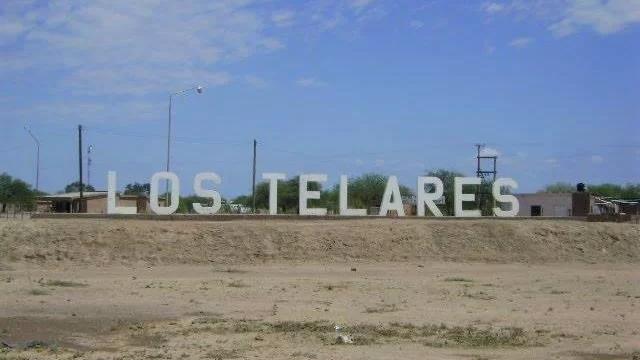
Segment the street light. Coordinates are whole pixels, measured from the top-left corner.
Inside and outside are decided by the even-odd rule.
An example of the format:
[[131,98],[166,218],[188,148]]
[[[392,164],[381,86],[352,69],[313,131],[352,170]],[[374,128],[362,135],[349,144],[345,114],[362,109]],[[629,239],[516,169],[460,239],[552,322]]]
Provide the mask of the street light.
[[[167,147],[166,170],[168,173],[170,170],[170,156],[171,142],[172,108],[172,101],[174,96],[182,95],[190,91],[194,90],[198,94],[203,94],[203,87],[199,85],[198,86],[191,88],[186,89],[170,94],[169,99],[169,109],[168,124]],[[166,191],[165,196],[167,197],[166,201],[166,205],[169,205],[169,182],[167,179],[166,187]]]
[[37,192],[39,189],[39,178],[40,158],[39,154],[40,152],[40,143],[39,141],[34,135],[29,128],[25,125],[24,128],[29,134],[35,142],[36,144],[37,153],[36,158],[36,185],[35,187]]

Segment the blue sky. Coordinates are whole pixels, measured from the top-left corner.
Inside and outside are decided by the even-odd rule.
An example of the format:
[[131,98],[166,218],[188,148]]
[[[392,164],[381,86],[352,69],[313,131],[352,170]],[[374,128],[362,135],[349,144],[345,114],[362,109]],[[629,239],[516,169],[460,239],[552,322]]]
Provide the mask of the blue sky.
[[107,170],[117,170],[120,184],[146,181],[165,164],[168,93],[201,84],[206,89],[202,95],[191,93],[175,99],[172,168],[181,178],[183,194],[190,193],[194,173],[211,170],[222,176],[221,194],[230,197],[250,191],[252,140],[258,139],[258,172],[285,172],[289,177],[304,172],[328,173],[331,185],[342,174],[356,176],[366,172],[393,174],[410,187],[428,169],[449,168],[473,175],[475,168],[475,143],[486,143],[486,153],[498,153],[498,175],[517,179],[521,191],[534,191],[551,182],[639,182],[640,174],[640,0],[443,1],[331,0],[294,1],[137,1],[133,2],[9,1],[0,3],[0,171],[35,182],[35,145],[24,129],[26,123],[42,141],[40,189],[54,193],[77,178],[77,124],[85,126],[85,145],[94,144],[91,184],[104,190]]

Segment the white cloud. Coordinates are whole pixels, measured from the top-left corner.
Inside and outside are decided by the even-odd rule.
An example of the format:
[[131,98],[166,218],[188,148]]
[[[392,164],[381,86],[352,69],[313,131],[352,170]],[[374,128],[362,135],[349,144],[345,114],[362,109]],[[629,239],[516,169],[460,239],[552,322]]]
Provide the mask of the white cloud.
[[0,75],[14,69],[34,67],[46,71],[55,71],[62,85],[77,93],[90,94],[102,94],[141,95],[151,93],[163,93],[200,83],[207,86],[227,84],[232,78],[224,69],[225,64],[244,59],[258,53],[274,51],[284,48],[284,44],[278,39],[266,35],[268,29],[257,10],[250,8],[251,0],[237,1],[233,0],[176,2],[172,0],[146,1],[125,1],[98,0],[89,2],[62,1],[31,5],[27,3],[7,6],[0,17],[0,44],[20,44],[4,52],[1,62],[8,65],[10,70],[0,70]]
[[505,6],[502,4],[495,2],[489,2],[483,4],[483,10],[490,15],[492,15],[501,12],[505,10]]
[[598,155],[592,155],[591,158],[590,157],[592,163],[596,164],[600,164],[604,162],[604,158],[602,156]]
[[545,163],[552,166],[557,166],[558,162],[558,160],[554,158],[548,158],[544,160],[544,164]]
[[295,81],[298,86],[311,88],[312,87],[322,87],[327,85],[326,83],[315,78],[311,77],[308,77],[304,78],[300,78]]
[[495,148],[487,147],[483,147],[480,152],[480,155],[483,156],[500,156],[501,153],[496,149]]
[[294,21],[295,13],[293,10],[283,9],[284,10],[279,10],[272,13],[271,18],[275,25],[279,27],[287,27],[292,25]]
[[640,1],[630,0],[611,0],[607,1],[595,0],[571,0],[567,8],[565,14],[561,20],[552,24],[549,28],[556,36],[566,36],[574,33],[583,27],[589,27],[603,35],[615,33],[623,29],[627,26],[631,24],[640,22]]
[[496,47],[491,45],[486,45],[484,49],[485,54],[490,55],[494,53],[496,49]]
[[381,4],[374,0],[311,0],[304,10],[301,16],[306,18],[305,23],[322,32],[327,31],[335,31],[349,24],[349,35],[357,34],[361,26],[375,20],[377,20],[385,16],[386,12]]
[[58,101],[48,103],[38,104],[26,108],[16,109],[8,114],[13,117],[28,119],[41,119],[41,121],[53,123],[60,123],[72,120],[76,123],[88,124],[103,123],[129,123],[133,121],[144,121],[162,118],[166,117],[166,109],[167,104],[164,102],[154,102],[133,100],[119,102],[117,106],[111,106],[102,102],[96,101],[76,101],[71,104],[67,101],[62,102]]
[[360,11],[369,6],[375,1],[373,0],[348,0],[350,6],[358,11]]
[[570,35],[585,29],[591,29],[602,35],[617,33],[630,25],[640,23],[640,1],[636,0],[509,0],[500,2],[487,2],[482,5],[482,9],[488,16],[505,15],[513,16],[517,20],[532,18],[537,19],[549,24],[548,29],[556,36],[561,37]]
[[509,41],[509,46],[519,48],[523,48],[528,46],[533,40],[532,38],[528,37],[521,37],[513,39],[510,43]]
[[409,23],[410,28],[419,29],[423,27],[424,27],[424,23],[422,21],[416,20],[411,20]]
[[248,75],[244,77],[245,82],[251,86],[255,88],[259,88],[259,89],[267,87],[267,83],[264,79],[257,76],[252,75]]

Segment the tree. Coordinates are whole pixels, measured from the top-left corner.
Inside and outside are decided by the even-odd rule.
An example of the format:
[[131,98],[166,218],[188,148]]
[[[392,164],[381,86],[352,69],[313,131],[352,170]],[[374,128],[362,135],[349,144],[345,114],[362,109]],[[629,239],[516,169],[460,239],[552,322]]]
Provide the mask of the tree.
[[132,184],[128,184],[125,186],[123,194],[126,195],[148,195],[150,192],[150,185],[149,183],[145,183],[141,184],[136,182]]
[[10,186],[10,203],[14,204],[14,206],[18,206],[22,210],[32,210],[35,204],[35,192],[31,189],[31,185],[19,179],[14,179]]
[[[80,190],[80,186],[79,181],[75,181],[75,182],[69,184],[64,188],[65,193],[79,192]],[[82,184],[82,188],[83,192],[91,192],[95,191],[95,188],[91,185],[84,183]]]
[[593,194],[605,197],[609,197],[621,199],[640,199],[640,183],[634,184],[629,183],[624,185],[613,184],[609,183],[603,183],[605,184],[593,185],[588,185],[587,190]]
[[[368,210],[373,207],[379,207],[382,202],[382,198],[387,185],[388,180],[387,176],[375,173],[366,173],[349,181],[348,188],[348,206],[352,208],[363,208]],[[332,190],[323,197],[325,201],[330,207],[337,208],[339,205],[339,185],[336,185]],[[401,196],[404,198],[414,196],[413,191],[405,185],[399,185]]]
[[[443,197],[444,195],[445,201],[444,206],[440,208],[444,215],[449,216],[454,215],[454,179],[457,177],[464,177],[465,175],[456,171],[452,170],[440,169],[436,169],[427,172],[426,176],[437,177],[443,182],[444,188]],[[433,187],[427,186],[426,191],[433,191]]]
[[13,205],[15,210],[16,207],[22,210],[32,210],[35,205],[36,192],[32,189],[30,185],[20,179],[12,178],[9,174],[4,173],[0,175],[0,203],[2,203],[1,209],[4,213],[7,209],[7,205]]
[[[299,181],[299,177],[297,176],[286,180],[278,181],[278,213],[298,213]],[[269,183],[265,181],[256,184],[256,209],[268,209],[269,205]],[[237,196],[233,202],[249,207],[253,206],[253,200],[251,194]],[[308,189],[314,191],[322,191],[321,183],[313,182],[309,182]],[[322,199],[309,200],[309,207],[320,207],[324,204]]]
[[[367,209],[380,206],[388,178],[383,175],[370,173],[363,175],[350,181],[349,186],[349,206],[355,208],[363,208]],[[297,213],[299,205],[299,177],[294,177],[290,179],[278,182],[278,213]],[[339,207],[339,185],[335,185],[331,189],[323,191],[320,183],[314,182],[308,182],[308,190],[321,192],[320,199],[315,199],[309,200],[308,207],[322,207],[326,208],[330,211],[337,212]],[[269,182],[262,182],[256,185],[256,207],[259,209],[267,209],[269,205]],[[252,205],[252,198],[250,194],[236,197],[233,202],[251,207]],[[400,185],[400,192],[403,197],[413,196],[412,190],[404,185]]]
[[11,184],[13,180],[11,176],[6,173],[2,173],[0,176],[0,202],[2,205],[0,209],[0,212],[5,212],[7,205],[10,201],[11,191]]
[[[640,199],[640,183],[635,184],[629,183],[622,185],[610,183],[605,183],[601,184],[587,184],[587,191],[598,196],[615,198],[620,199]],[[542,192],[557,193],[572,193],[576,190],[574,186],[568,183],[562,182],[547,185]]]
[[180,197],[178,206],[177,213],[191,213],[195,212],[193,208],[193,203],[200,203],[204,206],[212,206],[213,200],[212,198],[199,197],[195,195],[191,195],[184,197]]
[[571,193],[575,191],[575,187],[571,184],[566,182],[555,182],[557,183],[550,184],[544,187],[546,188],[539,192],[549,193]]

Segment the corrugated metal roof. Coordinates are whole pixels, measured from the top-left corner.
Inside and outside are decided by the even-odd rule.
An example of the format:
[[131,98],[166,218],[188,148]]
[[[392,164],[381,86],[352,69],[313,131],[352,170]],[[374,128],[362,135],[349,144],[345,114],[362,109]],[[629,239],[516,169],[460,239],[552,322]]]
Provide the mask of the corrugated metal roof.
[[[38,199],[49,200],[61,200],[76,199],[80,197],[80,192],[72,192],[70,193],[66,193],[50,195],[42,196]],[[86,198],[106,196],[108,192],[104,191],[94,191],[92,192],[83,192],[83,197]]]

